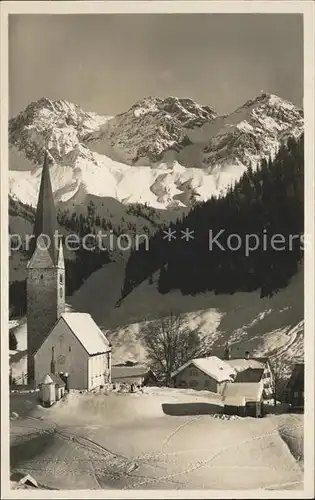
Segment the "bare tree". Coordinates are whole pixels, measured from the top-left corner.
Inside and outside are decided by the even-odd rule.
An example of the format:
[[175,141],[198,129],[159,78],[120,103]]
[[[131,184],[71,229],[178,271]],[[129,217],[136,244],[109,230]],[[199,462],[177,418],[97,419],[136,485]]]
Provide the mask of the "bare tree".
[[274,406],[276,406],[277,402],[277,398],[280,399],[281,389],[283,386],[283,368],[282,364],[278,358],[274,358],[272,362],[271,363],[271,368],[273,379],[273,390]]
[[157,320],[151,321],[144,326],[140,333],[142,339],[146,348],[148,358],[156,372],[164,378],[167,385],[170,385],[172,372],[188,361],[195,358],[209,356],[211,352],[211,346],[209,338],[203,337],[197,329],[191,329],[186,326],[183,317],[171,311],[167,317],[162,317]]

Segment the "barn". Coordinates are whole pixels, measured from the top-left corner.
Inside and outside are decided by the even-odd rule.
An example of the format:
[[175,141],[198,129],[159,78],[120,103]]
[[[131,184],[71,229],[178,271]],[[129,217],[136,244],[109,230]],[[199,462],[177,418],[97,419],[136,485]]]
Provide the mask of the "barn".
[[258,382],[240,383],[236,382],[232,384],[226,384],[223,390],[222,395],[225,413],[233,415],[258,417],[263,416],[263,381]]
[[156,376],[152,370],[147,366],[135,364],[136,365],[121,364],[117,365],[112,365],[112,383],[123,384],[129,385],[133,384],[137,386],[150,385],[156,385],[158,381]]
[[243,358],[233,358],[225,361],[233,368],[234,368],[237,374],[235,380],[236,383],[240,383],[263,382],[264,389],[263,394],[264,399],[269,399],[273,396],[274,390],[274,380],[271,366],[268,358],[264,357],[251,357],[249,352],[247,350]]
[[236,373],[234,369],[229,364],[215,356],[211,356],[209,357],[193,359],[184,364],[171,374],[171,382],[173,387],[181,388],[188,387],[198,390],[208,390],[215,393],[221,393],[224,387],[226,382],[231,382],[234,380]]
[[59,374],[62,373],[68,373],[68,389],[92,390],[111,381],[111,344],[88,313],[76,313],[72,312],[62,314],[60,318],[37,350],[34,356],[35,380],[37,387],[47,373]]

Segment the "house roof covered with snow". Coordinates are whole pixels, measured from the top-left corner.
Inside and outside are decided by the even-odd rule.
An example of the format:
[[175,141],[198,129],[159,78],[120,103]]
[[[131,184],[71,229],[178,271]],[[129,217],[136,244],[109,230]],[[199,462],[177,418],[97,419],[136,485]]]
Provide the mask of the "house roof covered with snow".
[[131,378],[144,377],[150,373],[152,371],[147,366],[141,365],[130,366],[124,365],[115,365],[117,366],[112,366],[111,376],[112,380],[116,380],[125,379],[130,377]]
[[62,314],[59,321],[64,320],[70,329],[90,356],[93,355],[105,353],[111,350],[111,345],[105,335],[100,329],[92,318],[90,314],[86,313],[69,312]]
[[[227,383],[224,388],[222,394],[223,401],[225,405],[237,406],[241,406],[249,402],[257,402],[261,400],[263,392],[263,383],[261,382],[239,383],[235,382],[233,383]],[[238,400],[239,404],[235,404]]]
[[226,364],[227,363],[238,372],[243,371],[249,369],[265,369],[268,359],[266,358],[248,358],[250,359],[242,358],[234,358],[236,359],[232,359],[226,360]]
[[187,367],[193,365],[204,373],[216,380],[218,382],[228,381],[233,379],[235,375],[235,369],[226,362],[222,360],[215,356],[210,356],[203,358],[198,358],[188,361],[177,370],[172,373],[171,378],[175,376]]

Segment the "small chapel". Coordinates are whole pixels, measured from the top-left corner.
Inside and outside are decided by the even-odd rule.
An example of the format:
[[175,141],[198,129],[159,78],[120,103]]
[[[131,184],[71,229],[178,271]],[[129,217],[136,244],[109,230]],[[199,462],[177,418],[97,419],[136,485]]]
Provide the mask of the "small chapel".
[[88,313],[66,312],[65,289],[65,264],[62,239],[57,237],[58,233],[58,226],[49,169],[50,157],[49,152],[45,150],[44,159],[35,218],[33,242],[30,259],[27,266],[27,368],[28,384],[36,389],[48,373],[59,375],[67,374],[68,389],[92,390],[111,381],[111,344],[92,318]]

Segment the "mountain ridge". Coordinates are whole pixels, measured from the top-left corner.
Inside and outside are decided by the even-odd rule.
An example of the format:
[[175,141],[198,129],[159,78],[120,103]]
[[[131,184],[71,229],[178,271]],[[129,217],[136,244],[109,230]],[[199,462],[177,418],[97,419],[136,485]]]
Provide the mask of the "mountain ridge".
[[10,195],[35,206],[44,148],[48,149],[53,159],[50,169],[56,201],[73,200],[78,191],[101,197],[112,197],[123,203],[146,203],[155,208],[165,209],[189,206],[195,201],[204,201],[213,196],[219,196],[225,193],[228,186],[235,183],[249,166],[256,168],[261,160],[275,154],[284,140],[291,136],[297,137],[303,132],[303,111],[291,103],[271,94],[262,93],[228,115],[220,116],[209,106],[202,106],[190,99],[173,97],[163,99],[151,96],[138,101],[126,111],[113,117],[84,112],[78,105],[63,100],[55,101],[45,98],[30,104],[23,112],[9,121],[10,163],[9,179]]

